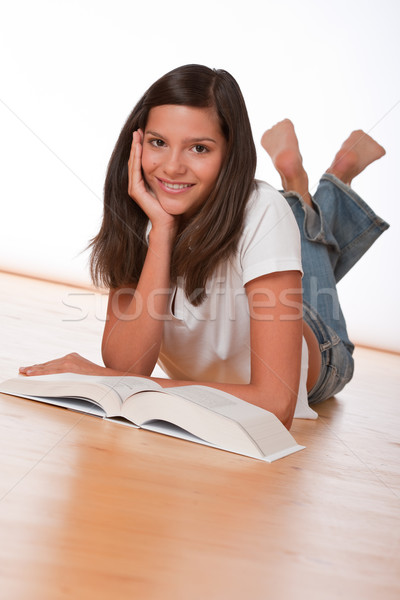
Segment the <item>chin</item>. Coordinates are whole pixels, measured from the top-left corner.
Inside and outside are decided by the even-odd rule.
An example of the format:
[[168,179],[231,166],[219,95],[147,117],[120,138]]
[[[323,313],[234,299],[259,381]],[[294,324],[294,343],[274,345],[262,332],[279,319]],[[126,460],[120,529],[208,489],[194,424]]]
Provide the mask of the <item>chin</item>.
[[170,207],[166,205],[162,202],[160,202],[160,204],[164,211],[168,214],[172,216],[176,216],[177,217],[183,215],[184,213],[183,211],[178,209],[179,208]]

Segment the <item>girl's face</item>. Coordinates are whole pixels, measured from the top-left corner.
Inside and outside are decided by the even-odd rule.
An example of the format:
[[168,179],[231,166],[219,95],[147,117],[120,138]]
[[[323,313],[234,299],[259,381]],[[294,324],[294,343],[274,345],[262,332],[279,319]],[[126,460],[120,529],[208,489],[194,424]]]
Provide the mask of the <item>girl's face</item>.
[[189,218],[200,208],[210,194],[217,180],[226,152],[226,141],[220,127],[218,117],[214,109],[174,105],[161,105],[150,110],[143,139],[142,167],[145,180],[165,211],[172,215],[184,215]]

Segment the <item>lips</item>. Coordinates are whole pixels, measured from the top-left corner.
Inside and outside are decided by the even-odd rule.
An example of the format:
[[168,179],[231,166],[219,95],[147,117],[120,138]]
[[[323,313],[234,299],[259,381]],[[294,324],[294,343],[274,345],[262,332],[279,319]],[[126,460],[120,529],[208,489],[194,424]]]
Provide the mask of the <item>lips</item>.
[[182,189],[186,188],[191,187],[192,184],[176,184],[178,183],[172,184],[164,182],[163,182],[165,186],[171,189]]
[[158,181],[161,187],[169,191],[176,192],[182,191],[187,189],[193,187],[194,184],[189,183],[175,182],[168,182],[168,181],[157,178]]

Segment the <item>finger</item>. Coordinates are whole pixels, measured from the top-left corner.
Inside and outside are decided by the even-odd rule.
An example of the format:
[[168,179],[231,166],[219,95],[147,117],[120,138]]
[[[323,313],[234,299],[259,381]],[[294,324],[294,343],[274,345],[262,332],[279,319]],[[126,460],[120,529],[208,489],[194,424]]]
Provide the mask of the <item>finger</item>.
[[50,363],[51,362],[45,362],[47,363],[43,363],[31,365],[19,368],[19,372],[25,374],[30,373],[34,371],[39,371],[44,369],[48,367]]
[[139,143],[140,144],[141,143],[141,139],[140,135],[136,129],[132,134],[132,140],[128,162],[129,165],[132,165],[134,161],[136,153],[137,144]]
[[63,362],[67,357],[72,355],[66,355],[66,356],[41,363],[38,363],[24,367],[20,367],[20,370],[33,369],[39,369],[44,368],[51,367],[58,364],[59,363]]
[[142,139],[138,130],[134,134],[134,144],[133,167],[133,174],[135,175],[136,181],[142,180],[141,164],[142,158]]
[[55,373],[65,371],[69,367],[73,366],[76,360],[80,358],[77,353],[71,353],[60,358],[54,359],[49,361],[28,366],[24,367],[20,367],[19,372],[25,375],[33,375]]
[[57,371],[54,366],[46,365],[31,365],[33,366],[26,367],[22,367],[19,369],[19,373],[25,375],[29,376],[32,375],[40,375],[52,373],[57,372]]
[[130,173],[132,166],[134,158],[135,148],[135,132],[133,132],[132,137],[132,141],[130,149],[130,153],[128,161],[128,172]]
[[137,186],[142,183],[141,161],[142,153],[141,138],[139,133],[136,131],[133,132],[132,141],[131,151],[128,163],[128,193],[133,196],[136,188],[137,192]]
[[31,365],[26,367],[21,367],[19,370],[20,373],[26,375],[40,375],[45,374],[56,373],[64,371],[65,367],[62,361],[54,360],[56,361],[50,361],[46,363],[38,364]]

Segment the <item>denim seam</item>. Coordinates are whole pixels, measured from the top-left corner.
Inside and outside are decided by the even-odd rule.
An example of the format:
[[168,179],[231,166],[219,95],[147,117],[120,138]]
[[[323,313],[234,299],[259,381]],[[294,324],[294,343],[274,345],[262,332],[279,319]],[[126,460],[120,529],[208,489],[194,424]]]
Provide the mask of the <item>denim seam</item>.
[[303,199],[301,195],[294,191],[281,192],[286,199],[291,198],[296,198],[300,205],[300,206],[304,213],[303,228],[303,232],[305,236],[309,241],[319,243],[324,243],[325,239],[325,231],[323,218],[318,204],[312,197],[312,201],[314,206],[314,210],[317,214],[319,218],[320,224],[319,230],[317,234],[313,236],[309,233],[307,223],[308,217],[308,213],[306,204]]
[[335,176],[329,173],[325,173],[320,179],[329,181],[335,185],[352,200],[356,203],[358,208],[362,210],[365,215],[367,215],[370,220],[374,222],[377,217],[381,222],[382,220],[374,212],[369,206],[365,204],[355,191]]
[[333,329],[328,327],[320,317],[318,313],[311,307],[307,304],[303,310],[303,318],[312,330],[317,339],[319,346],[321,352],[333,347],[340,343],[340,338]]
[[351,250],[353,246],[357,245],[361,241],[362,241],[364,237],[371,234],[371,233],[376,227],[378,230],[378,237],[382,234],[384,230],[382,230],[378,227],[377,227],[375,223],[371,223],[368,228],[363,231],[360,235],[355,238],[340,250],[340,257],[341,257],[347,252]]

